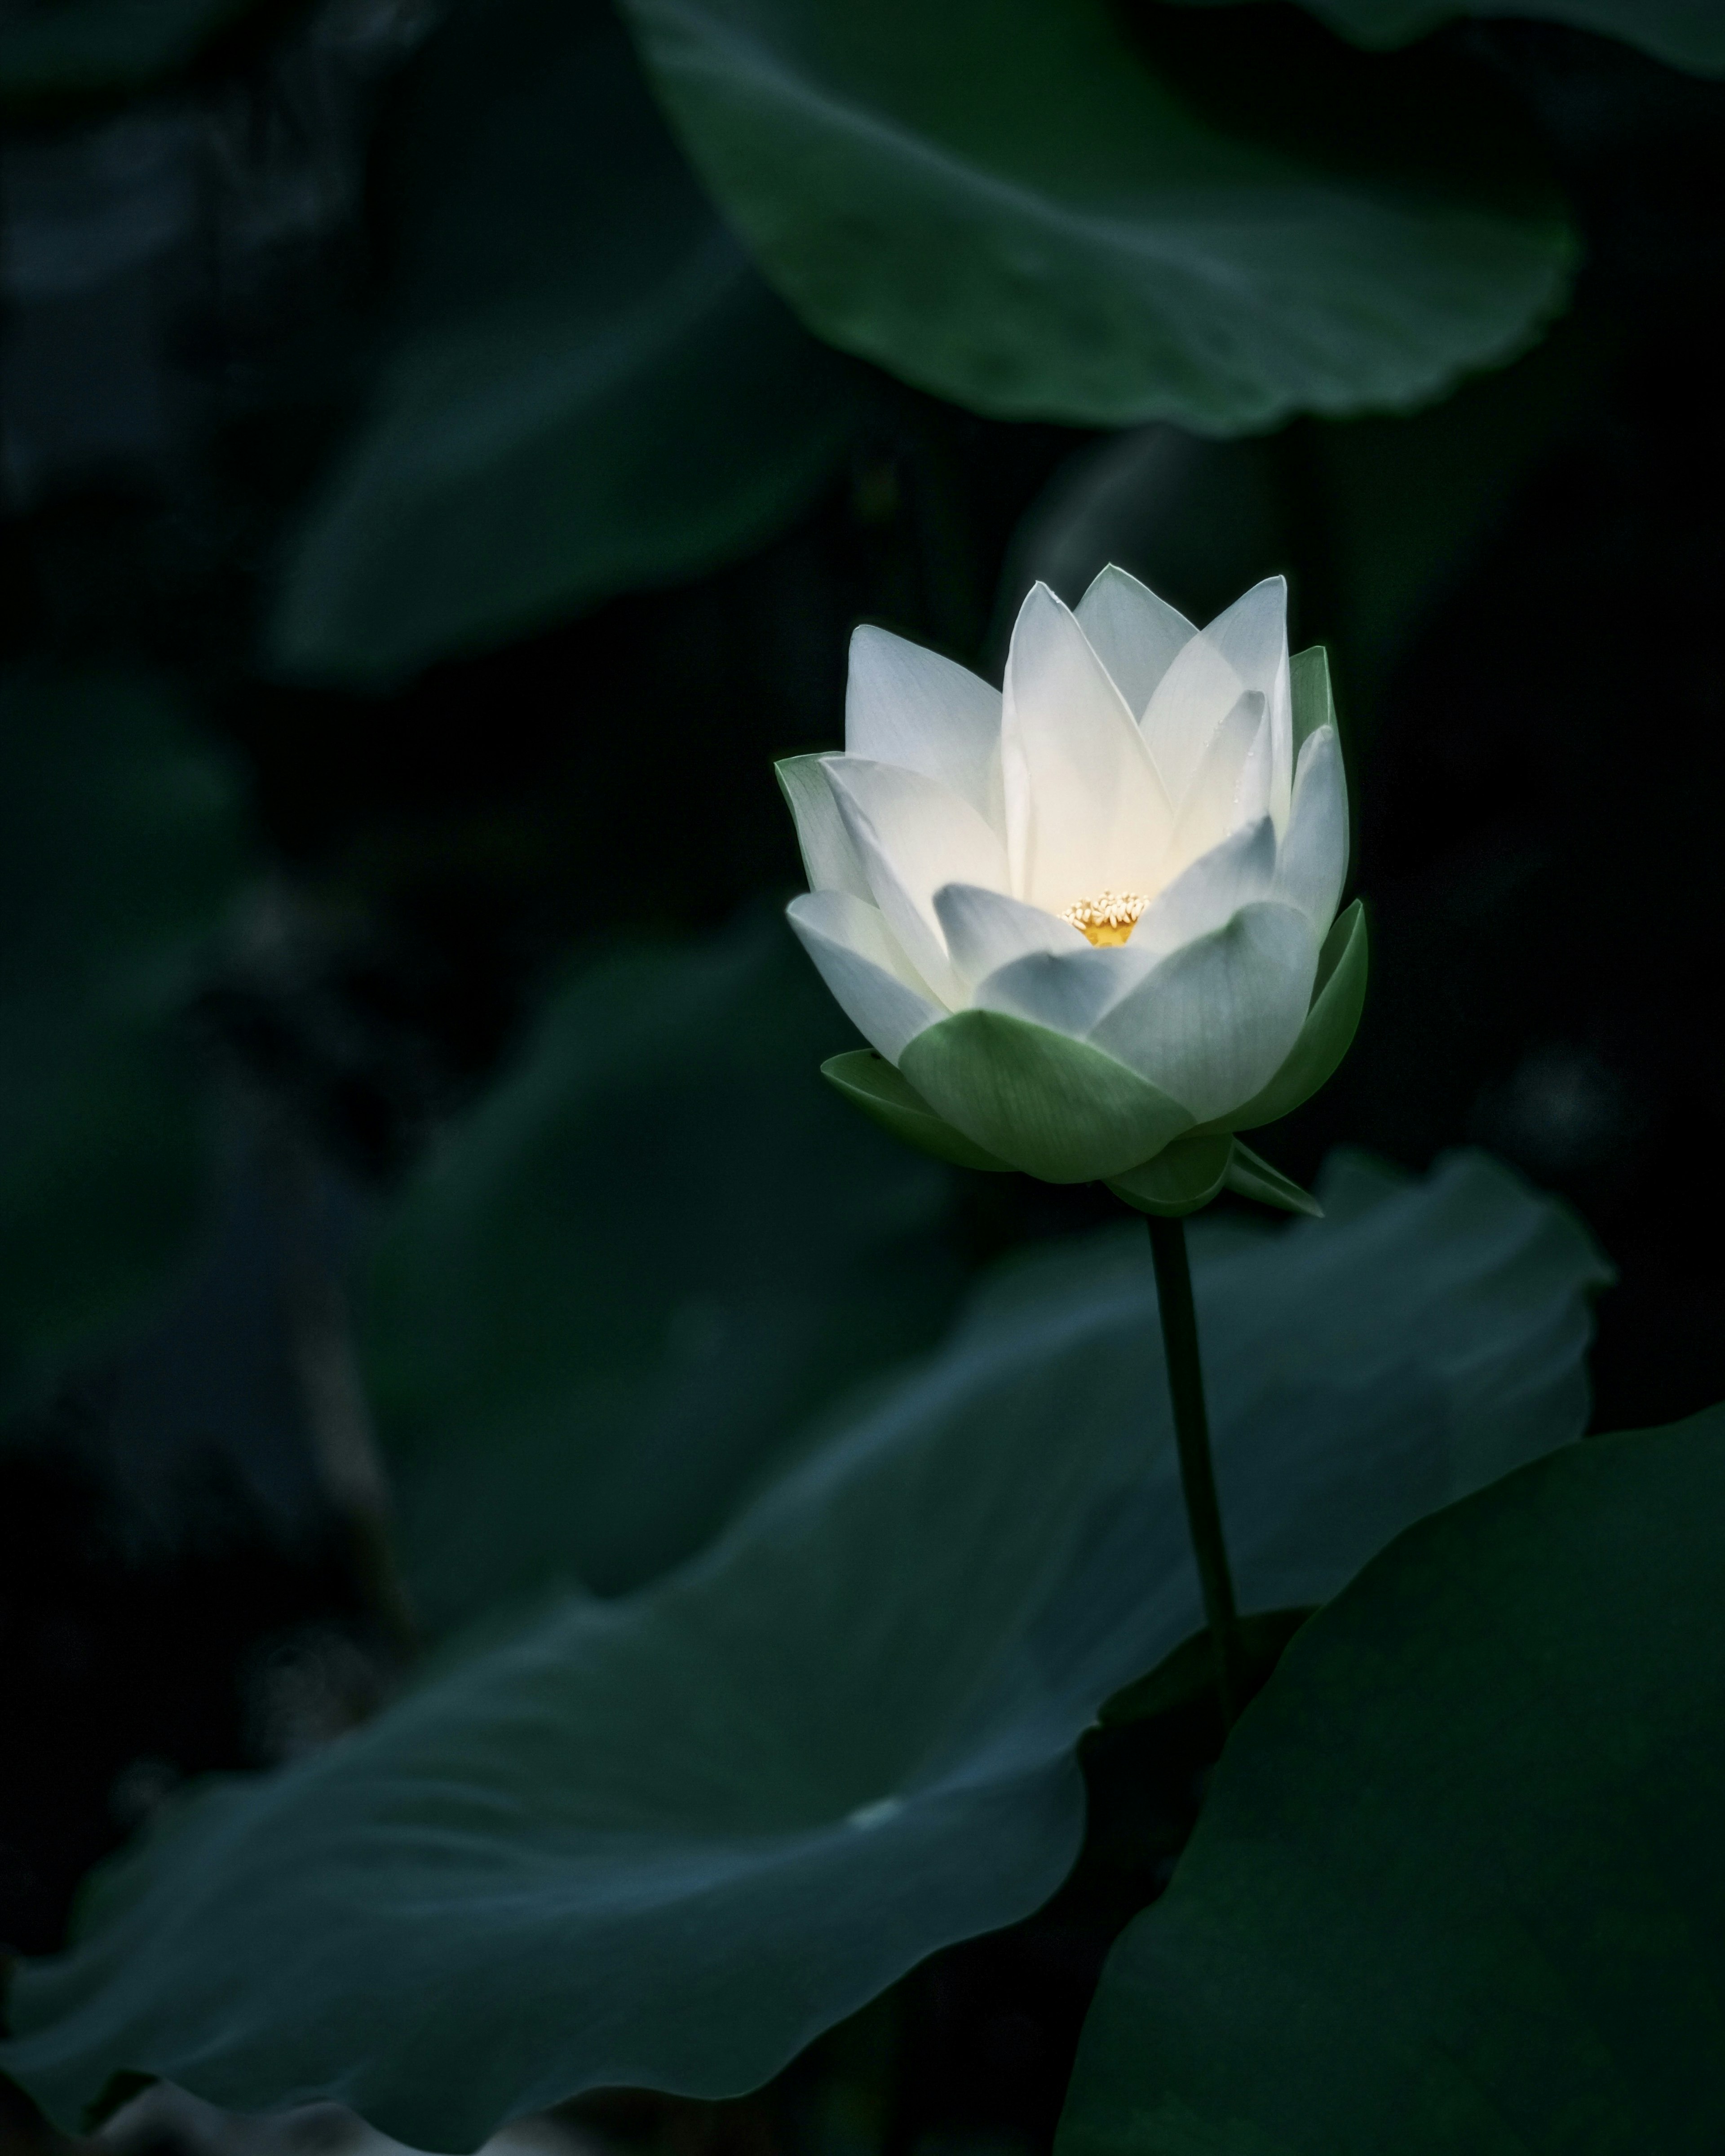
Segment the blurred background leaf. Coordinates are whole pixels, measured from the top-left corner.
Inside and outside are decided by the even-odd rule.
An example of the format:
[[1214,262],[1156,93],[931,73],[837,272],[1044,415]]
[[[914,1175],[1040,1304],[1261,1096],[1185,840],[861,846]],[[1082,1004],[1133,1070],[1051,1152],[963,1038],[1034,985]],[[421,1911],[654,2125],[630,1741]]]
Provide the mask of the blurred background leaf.
[[369,412],[320,490],[287,560],[270,638],[275,662],[290,673],[379,681],[625,589],[687,578],[757,546],[803,508],[830,473],[852,423],[853,387],[845,366],[803,333],[713,213],[652,107],[624,35],[599,0],[488,0],[457,8],[422,56],[394,126],[398,153],[384,183],[395,213],[397,250],[384,305],[382,375]]
[[778,917],[756,914],[713,942],[625,949],[591,962],[552,1000],[511,1070],[434,1152],[391,1210],[363,1300],[367,1373],[398,1499],[400,1546],[415,1600],[434,1630],[562,1579],[614,1594],[652,1577],[706,1541],[744,1492],[778,1465],[811,1410],[938,1337],[963,1278],[947,1226],[951,1178],[855,1116],[819,1080],[820,1056],[852,1035]]
[[934,10],[901,0],[863,11],[805,11],[785,0],[624,0],[649,66],[701,170],[776,284],[818,333],[932,392],[988,413],[1116,426],[1160,418],[1223,434],[1272,424],[1291,413],[1406,407],[1442,393],[1463,370],[1507,358],[1562,304],[1574,249],[1554,196],[1481,80],[1442,66],[1362,62],[1288,15],[1263,10],[1214,38],[1203,19],[1151,7],[1135,18],[1136,49],[1098,1],[961,0]]
[[4,1042],[4,1082],[0,1092],[0,1197],[7,1227],[0,1253],[0,1383],[16,1398],[133,1314],[187,1247],[209,1178],[213,1132],[187,1012],[248,864],[246,819],[236,775],[222,756],[193,735],[170,691],[143,678],[40,669],[11,673],[0,690],[0,1037]]
[[1060,2147],[1065,2156],[1146,2147],[1175,2156],[1319,2148],[1352,2156],[1369,2151],[1700,2152],[1713,2147],[1725,2096],[1725,1876],[1715,1825],[1725,1794],[1725,1739],[1717,1708],[1725,1678],[1725,1582],[1716,1530],[1725,1495],[1725,1409],[1671,1429],[1591,1441],[1538,1464],[1410,1530],[1301,1633],[1231,1743],[1168,1895],[1117,1944],[1086,2029]]
[[0,100],[26,107],[56,100],[133,91],[188,64],[208,42],[260,5],[260,0],[34,0],[34,4],[11,11],[0,23]]
[[[331,2095],[412,2145],[469,2148],[506,2118],[600,2084],[730,2095],[763,2082],[807,2042],[939,1945],[1021,1917],[1060,1884],[1084,1833],[1076,1740],[1103,1699],[1189,1635],[1199,1621],[1144,1240],[1137,1224],[1049,1250],[999,1278],[939,1354],[845,1420],[693,1564],[620,1603],[566,1599],[508,1642],[435,1673],[362,1732],[268,1781],[218,1788],[99,1887],[71,1957],[19,1970],[0,2064],[65,2119],[121,2069],[160,2074],[216,2102],[252,2109]],[[1417,1185],[1358,1159],[1337,1161],[1322,1188],[1331,1216],[1281,1233],[1219,1223],[1199,1240],[1198,1309],[1214,1384],[1219,1478],[1243,1607],[1277,1609],[1324,1599],[1412,1517],[1579,1434],[1584,1418],[1587,1298],[1604,1270],[1584,1231],[1481,1156],[1459,1155]]]

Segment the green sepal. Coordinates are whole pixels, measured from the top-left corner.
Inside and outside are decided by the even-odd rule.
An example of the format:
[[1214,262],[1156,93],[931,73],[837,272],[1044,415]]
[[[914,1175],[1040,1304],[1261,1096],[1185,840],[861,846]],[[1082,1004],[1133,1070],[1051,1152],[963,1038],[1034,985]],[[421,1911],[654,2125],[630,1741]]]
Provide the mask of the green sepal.
[[883,1129],[923,1152],[951,1164],[987,1172],[1013,1173],[1010,1164],[994,1157],[941,1118],[891,1064],[872,1050],[859,1050],[833,1056],[821,1065],[821,1075],[842,1095]]
[[903,1074],[939,1115],[987,1152],[1041,1179],[1062,1184],[1106,1178],[1147,1162],[1193,1127],[1193,1115],[1143,1077],[1101,1050],[1029,1021],[998,1012],[968,1009],[917,1034],[901,1057]]
[[1108,1178],[1108,1188],[1128,1204],[1142,1212],[1165,1218],[1181,1217],[1199,1210],[1216,1197],[1228,1181],[1235,1142],[1227,1134],[1186,1137],[1173,1142],[1155,1158],[1117,1177]]
[[1311,735],[1325,726],[1335,726],[1335,714],[1326,647],[1316,644],[1294,655],[1289,661],[1293,744],[1296,753]]
[[1281,1209],[1316,1219],[1324,1218],[1322,1207],[1307,1192],[1235,1138],[1224,1178],[1226,1187],[1236,1194]]
[[1204,1128],[1231,1131],[1260,1127],[1289,1113],[1320,1089],[1333,1074],[1353,1042],[1363,1009],[1368,976],[1368,935],[1363,902],[1356,899],[1333,922],[1320,952],[1312,1000],[1299,1036],[1281,1066],[1258,1095]]

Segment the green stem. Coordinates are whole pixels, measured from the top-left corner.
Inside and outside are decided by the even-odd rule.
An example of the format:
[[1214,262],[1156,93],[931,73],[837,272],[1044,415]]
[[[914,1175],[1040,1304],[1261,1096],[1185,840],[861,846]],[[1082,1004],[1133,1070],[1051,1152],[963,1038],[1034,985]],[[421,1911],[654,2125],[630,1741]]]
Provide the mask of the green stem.
[[1244,1701],[1241,1640],[1213,1469],[1183,1219],[1148,1215],[1147,1223],[1156,1276],[1175,1433],[1185,1505],[1214,1658],[1224,1728],[1231,1728]]

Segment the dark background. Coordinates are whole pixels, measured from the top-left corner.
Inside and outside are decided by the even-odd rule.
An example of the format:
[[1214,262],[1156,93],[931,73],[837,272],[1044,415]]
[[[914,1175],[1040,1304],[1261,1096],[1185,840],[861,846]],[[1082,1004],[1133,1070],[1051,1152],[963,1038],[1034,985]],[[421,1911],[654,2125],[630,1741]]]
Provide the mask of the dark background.
[[[258,629],[285,532],[367,391],[380,303],[401,244],[399,114],[438,33],[429,13],[396,5],[336,45],[287,6],[247,18],[173,86],[171,110],[189,126],[228,130],[232,187],[189,211],[144,292],[67,305],[13,280],[0,381],[8,513],[0,533],[0,639],[7,661],[102,655],[170,675],[238,761],[288,906],[290,932],[203,985],[188,1019],[205,1054],[262,1100],[335,1242],[500,1065],[567,957],[619,928],[707,929],[800,881],[768,758],[839,739],[849,629],[876,619],[997,675],[1016,601],[1038,573],[1071,598],[1096,561],[1117,557],[1201,620],[1270,568],[1290,574],[1296,642],[1330,645],[1357,806],[1356,888],[1372,908],[1374,979],[1358,1046],[1328,1091],[1271,1136],[1276,1163],[1303,1179],[1344,1139],[1419,1168],[1447,1145],[1486,1143],[1581,1211],[1620,1270],[1598,1313],[1596,1426],[1667,1421],[1725,1394],[1718,998],[1725,976],[1725,557],[1717,295],[1725,240],[1725,91],[1584,33],[1514,22],[1442,32],[1437,42],[1532,118],[1579,220],[1587,249],[1574,310],[1541,347],[1423,415],[1291,424],[1265,438],[1208,443],[1161,426],[1118,436],[977,418],[855,364],[863,415],[839,474],[803,516],[759,550],[696,581],[631,593],[376,694],[295,686],[258,663]],[[320,1486],[290,1410],[279,1305],[295,1260],[268,1174],[208,1232],[207,1293],[145,1357],[76,1369],[0,1453],[0,1940],[32,1953],[55,1946],[79,1876],[187,1774],[279,1758],[367,1710],[387,1684],[394,1645],[368,1558]],[[1091,1867],[1040,1927],[954,1950],[895,1994],[901,2139],[1043,2137],[1106,1920],[1108,1810],[1099,1801]],[[1103,1193],[963,1178],[950,1234],[963,1263],[1106,1215]],[[117,109],[110,100],[15,114],[7,138],[8,229],[52,244],[43,170],[74,169]],[[141,1486],[130,1440],[185,1418],[214,1357],[228,1358],[235,1436]],[[763,2107],[718,2107],[696,2139],[772,2139],[811,2097],[804,2067]],[[1146,1845],[1118,1861],[1141,1871],[1176,1846],[1192,1794],[1176,1775]],[[867,2076],[875,2030],[826,2040],[821,2087]],[[298,215],[239,218],[272,188]]]

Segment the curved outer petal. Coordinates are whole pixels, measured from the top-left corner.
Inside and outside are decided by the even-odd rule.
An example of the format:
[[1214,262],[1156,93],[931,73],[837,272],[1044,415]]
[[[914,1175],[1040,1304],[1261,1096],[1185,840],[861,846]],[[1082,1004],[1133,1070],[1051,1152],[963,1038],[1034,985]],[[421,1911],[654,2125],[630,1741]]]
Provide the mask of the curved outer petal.
[[1116,1173],[1148,1159],[1191,1127],[1191,1115],[1144,1078],[1093,1047],[1023,1020],[973,1009],[956,1014],[918,1035],[905,1050],[904,1075],[941,1116],[993,1155],[1051,1183],[1079,1182]]
[[1078,603],[1075,617],[1135,718],[1142,716],[1153,692],[1178,651],[1198,632],[1185,617],[1124,570],[1111,563],[1099,572]]
[[839,890],[872,904],[872,895],[860,855],[846,827],[824,767],[826,758],[817,753],[779,760],[774,766],[775,774],[794,820],[801,854],[810,891]]
[[842,1009],[872,1046],[895,1065],[911,1040],[946,1015],[906,963],[878,910],[844,892],[829,891],[799,896],[786,908],[789,922]]
[[1268,812],[1271,775],[1271,724],[1260,691],[1244,690],[1203,752],[1179,809],[1169,852],[1169,870],[1174,874],[1245,824],[1254,822]]
[[999,833],[1004,834],[1000,762],[1001,692],[955,662],[880,628],[866,625],[855,630],[850,642],[845,716],[845,752],[850,757],[898,766],[933,779],[967,802]]
[[1210,742],[1240,700],[1246,686],[1202,631],[1183,645],[1151,698],[1142,721],[1142,732],[1171,802],[1183,804]]
[[1334,726],[1325,726],[1312,734],[1301,746],[1288,823],[1278,852],[1274,896],[1305,911],[1321,936],[1333,919],[1346,876],[1349,843],[1348,802],[1339,743]]
[[936,1115],[893,1065],[868,1050],[850,1050],[829,1059],[821,1066],[821,1074],[834,1089],[883,1129],[924,1153],[952,1164],[985,1172],[1012,1173],[1010,1166],[976,1145]]
[[1279,833],[1286,824],[1294,769],[1291,674],[1286,633],[1286,583],[1277,575],[1260,582],[1207,626],[1204,634],[1248,689],[1255,689],[1264,696],[1271,727],[1271,786],[1270,808]]
[[1152,1160],[1107,1181],[1109,1188],[1126,1203],[1145,1214],[1167,1218],[1180,1218],[1200,1209],[1219,1194],[1224,1183],[1236,1142],[1230,1136],[1190,1133],[1171,1144]]
[[1013,894],[1055,912],[1103,888],[1154,890],[1173,827],[1172,806],[1132,715],[1073,615],[1046,586],[1038,583],[1026,598],[1015,624],[1007,667],[1002,739],[1008,839]]
[[1128,946],[1054,952],[1033,952],[1004,964],[978,983],[971,998],[973,1007],[1013,1015],[1078,1040],[1086,1037],[1102,1016],[1160,962],[1160,953],[1136,947],[1136,939]]
[[1093,1044],[1122,1060],[1190,1111],[1195,1122],[1221,1117],[1262,1089],[1292,1048],[1307,1011],[1319,948],[1306,916],[1291,907],[1266,902],[1245,906],[1225,927],[1176,951],[1106,1014],[1089,1035]]
[[1041,909],[978,886],[956,883],[945,886],[934,895],[935,912],[954,969],[962,981],[970,987],[1008,963],[1031,953],[1087,952],[1091,947],[1080,930]]
[[1333,924],[1321,950],[1313,999],[1293,1048],[1268,1083],[1252,1098],[1217,1118],[1217,1127],[1228,1130],[1254,1129],[1275,1121],[1296,1108],[1327,1082],[1351,1045],[1363,1009],[1368,975],[1368,933],[1363,904],[1357,899]]
[[1000,889],[1006,882],[1006,855],[1001,839],[976,810],[946,788],[916,772],[848,757],[832,757],[824,767],[848,829],[861,858],[872,895],[905,953],[938,998],[952,1008],[966,1000],[961,983],[950,961],[932,904],[936,891],[955,881]]
[[1224,927],[1241,907],[1271,896],[1278,864],[1274,829],[1266,814],[1224,839],[1186,868],[1140,917],[1127,947],[1163,957],[1202,936]]

